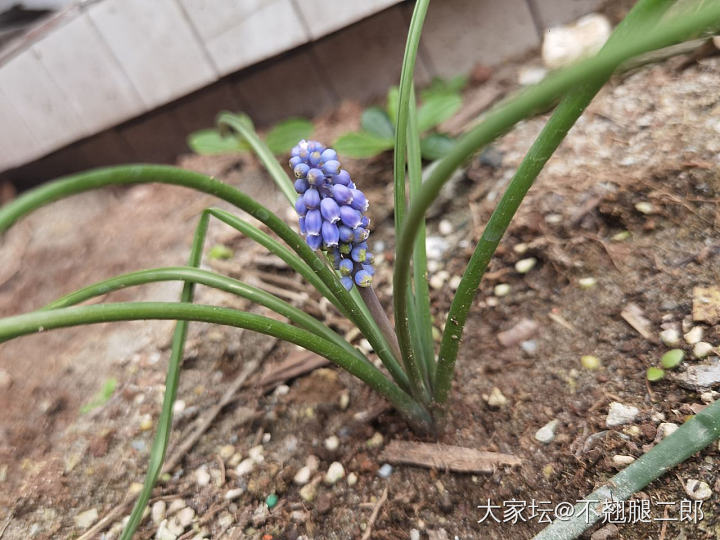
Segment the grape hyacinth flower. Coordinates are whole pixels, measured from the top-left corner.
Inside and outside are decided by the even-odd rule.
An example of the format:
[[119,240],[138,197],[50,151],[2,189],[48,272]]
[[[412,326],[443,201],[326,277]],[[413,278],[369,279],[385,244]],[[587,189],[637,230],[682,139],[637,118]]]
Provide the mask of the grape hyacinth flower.
[[349,290],[355,285],[369,287],[374,276],[373,257],[368,251],[367,240],[369,233],[369,219],[365,214],[369,205],[366,197],[354,184],[348,172],[342,168],[335,150],[315,141],[301,140],[291,151],[289,165],[296,178],[294,186],[298,196],[295,207],[298,214],[300,231],[309,246],[314,250],[321,249],[326,253],[341,277],[342,284]]

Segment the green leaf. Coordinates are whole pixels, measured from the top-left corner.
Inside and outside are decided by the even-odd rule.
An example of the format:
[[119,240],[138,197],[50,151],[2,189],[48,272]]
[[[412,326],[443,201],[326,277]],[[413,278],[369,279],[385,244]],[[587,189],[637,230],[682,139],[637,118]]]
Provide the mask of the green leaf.
[[394,143],[392,139],[382,138],[367,132],[362,131],[360,132],[352,132],[344,134],[335,141],[334,147],[338,154],[354,158],[365,158],[372,157],[392,148]]
[[462,105],[462,98],[457,95],[439,95],[425,101],[418,111],[418,128],[421,133],[434,127],[455,114]]
[[188,137],[187,142],[189,147],[196,153],[202,155],[209,155],[224,154],[238,152],[244,152],[248,150],[249,146],[243,142],[239,141],[232,135],[222,136],[217,129],[204,129],[191,133]]
[[117,380],[113,378],[108,378],[105,382],[102,387],[90,402],[81,407],[80,414],[85,414],[102,405],[109,400],[116,388],[117,384]]
[[445,79],[438,77],[434,77],[428,87],[421,92],[421,97],[423,101],[428,100],[435,96],[453,94],[459,94],[464,89],[468,82],[468,77],[464,75],[459,75],[449,79]]
[[656,367],[648,367],[646,374],[647,380],[651,382],[655,382],[660,380],[664,378],[665,372],[663,369]]
[[397,113],[399,101],[399,86],[393,86],[388,90],[386,107],[387,109],[387,113],[391,122],[394,127],[397,121]]
[[362,128],[369,133],[385,139],[392,139],[394,136],[394,126],[387,113],[378,107],[371,107],[362,112],[361,124]]
[[282,154],[288,152],[299,140],[309,138],[313,131],[314,127],[310,121],[303,118],[296,117],[289,118],[275,125],[267,134],[265,138],[266,143],[270,150],[275,154]]
[[420,145],[423,158],[427,160],[436,160],[441,158],[448,154],[455,145],[457,140],[444,134],[436,133],[431,133],[431,134],[423,138]]
[[661,358],[661,362],[662,366],[666,369],[671,369],[676,367],[683,361],[685,354],[682,349],[672,349],[664,354]]

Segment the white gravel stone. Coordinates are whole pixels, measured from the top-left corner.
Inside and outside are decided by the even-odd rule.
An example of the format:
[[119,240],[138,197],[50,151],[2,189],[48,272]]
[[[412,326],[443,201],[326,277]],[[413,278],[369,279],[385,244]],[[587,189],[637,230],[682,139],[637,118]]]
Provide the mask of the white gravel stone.
[[679,426],[677,424],[669,422],[663,422],[658,425],[655,440],[655,442],[659,442],[677,430]]
[[336,461],[331,464],[326,473],[324,479],[325,483],[329,485],[333,485],[345,476],[345,471],[343,465],[339,462]]
[[547,69],[537,66],[525,66],[520,69],[518,73],[518,83],[522,86],[527,86],[539,83],[548,73]]
[[329,451],[333,451],[337,450],[340,444],[339,438],[337,436],[333,435],[325,439],[324,444],[325,448]]
[[421,534],[419,530],[417,529],[411,529],[410,534],[410,540],[420,540],[421,538]]
[[274,391],[273,394],[277,396],[282,396],[288,394],[290,390],[289,386],[285,384],[280,384],[282,385],[277,386]]
[[225,500],[232,500],[236,499],[241,496],[244,492],[244,489],[240,488],[234,488],[227,491],[224,496]]
[[515,266],[515,270],[519,273],[523,274],[527,273],[534,268],[537,262],[537,259],[533,257],[528,257],[530,258],[525,258],[520,260],[516,262]]
[[642,201],[635,204],[635,209],[639,212],[643,214],[647,215],[655,213],[655,208],[650,202]]
[[556,434],[556,430],[559,424],[559,419],[554,419],[549,422],[538,430],[535,435],[536,440],[544,444],[547,444],[554,440]]
[[306,502],[312,502],[315,498],[317,494],[317,483],[314,482],[307,484],[300,489],[299,494],[302,500]]
[[486,402],[487,402],[489,406],[498,408],[502,407],[506,405],[508,401],[501,391],[498,387],[493,387],[490,393],[486,398]]
[[155,502],[152,506],[151,511],[151,518],[154,524],[158,525],[165,519],[167,506],[165,501],[160,500]]
[[681,344],[681,339],[680,334],[678,330],[674,328],[668,328],[670,329],[663,330],[660,334],[660,338],[663,343],[664,344],[669,347],[676,347]]
[[703,328],[699,326],[695,326],[690,329],[684,336],[685,341],[690,345],[694,345],[702,340],[703,336]]
[[380,478],[387,478],[391,475],[393,471],[393,467],[389,464],[385,463],[378,469],[377,473]]
[[339,405],[341,410],[345,410],[348,408],[350,401],[350,397],[349,392],[345,391],[341,393],[339,401]]
[[428,236],[426,239],[426,252],[428,259],[438,261],[442,260],[449,246],[447,241],[442,236]]
[[511,288],[509,284],[503,283],[496,285],[493,290],[495,296],[500,297],[506,296],[506,295],[510,293]]
[[352,487],[356,485],[358,480],[356,473],[352,472],[348,474],[347,478],[347,482],[348,486]]
[[97,521],[99,516],[98,511],[95,507],[77,514],[74,518],[74,521],[77,527],[84,530],[90,527]]
[[567,66],[582,58],[593,54],[600,50],[610,34],[612,27],[608,19],[602,14],[592,13],[579,19],[571,25],[555,26],[546,30],[542,46],[542,58],[545,65],[551,69],[555,69]]
[[302,466],[296,473],[293,479],[294,483],[298,485],[304,485],[308,483],[311,477],[312,472],[308,466]]
[[607,427],[613,427],[631,423],[639,413],[639,409],[633,406],[627,405],[617,402],[612,402],[609,407],[609,411],[606,420]]
[[155,540],[176,540],[179,535],[170,530],[168,520],[163,520],[160,524],[157,531],[155,535]]
[[194,509],[189,506],[179,511],[176,517],[179,523],[185,528],[189,527],[192,523],[195,517],[195,513]]
[[296,510],[291,512],[290,518],[293,523],[304,523],[307,519],[307,513],[301,510]]
[[707,357],[714,349],[713,345],[707,342],[703,341],[698,341],[693,347],[693,354],[696,358],[701,359]]
[[254,469],[256,462],[250,458],[246,458],[237,465],[235,471],[238,476],[243,476],[248,474]]
[[613,465],[617,467],[624,467],[630,464],[636,460],[633,456],[625,455],[614,455],[612,459]]
[[184,500],[180,499],[175,499],[171,501],[171,502],[167,510],[167,515],[172,515],[176,513],[186,507],[187,505]]
[[686,494],[691,498],[695,500],[708,500],[712,495],[712,490],[706,482],[695,479],[688,479],[684,486]]
[[257,463],[262,463],[264,460],[264,449],[262,445],[258,445],[250,449],[248,453],[248,457]]
[[186,408],[186,404],[184,400],[176,400],[173,405],[173,414],[178,414],[182,413],[185,409]]
[[449,220],[445,219],[444,219],[439,222],[438,227],[439,233],[445,236],[446,236],[452,233],[453,232],[453,228],[452,224]]
[[449,279],[448,285],[453,291],[458,289],[459,285],[461,281],[461,276],[455,275]]
[[195,471],[195,476],[198,486],[203,487],[208,486],[212,478],[205,467],[201,467]]
[[594,287],[597,283],[597,282],[596,278],[589,276],[591,277],[586,277],[578,279],[578,284],[581,288],[586,289],[588,289]]
[[230,445],[225,445],[221,447],[220,446],[219,453],[220,457],[225,461],[229,460],[234,454],[235,456],[235,450],[234,446]]

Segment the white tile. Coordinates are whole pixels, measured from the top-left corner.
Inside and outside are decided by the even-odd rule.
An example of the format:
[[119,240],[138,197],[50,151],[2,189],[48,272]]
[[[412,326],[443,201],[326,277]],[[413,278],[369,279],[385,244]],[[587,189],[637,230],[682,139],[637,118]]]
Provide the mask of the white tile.
[[175,98],[186,94],[215,80],[217,76],[179,6],[172,0],[105,0],[89,6],[88,11],[90,18],[132,82],[147,107],[154,107],[168,102]]
[[89,133],[73,107],[69,106],[67,97],[51,78],[32,50],[27,50],[5,64],[0,71],[0,85],[7,101],[19,114],[37,142],[35,155],[40,155],[60,147]]
[[93,27],[86,14],[82,13],[67,24],[55,30],[33,46],[34,51],[54,81],[71,101],[88,131],[98,132],[146,110],[138,94],[104,42]]
[[401,0],[376,0],[354,1],[328,0],[296,0],[296,4],[308,26],[313,39],[316,39],[395,4]]
[[21,164],[39,155],[42,151],[38,142],[30,131],[22,117],[14,106],[3,92],[0,85],[0,171],[8,169]]
[[224,75],[253,64],[306,42],[309,38],[290,0],[177,0],[181,3],[204,43],[207,50],[219,72]]

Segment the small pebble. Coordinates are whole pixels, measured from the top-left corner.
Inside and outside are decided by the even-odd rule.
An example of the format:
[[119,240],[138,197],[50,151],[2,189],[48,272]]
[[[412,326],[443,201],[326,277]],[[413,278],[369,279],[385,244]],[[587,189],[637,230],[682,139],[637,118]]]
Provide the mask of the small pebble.
[[174,532],[170,530],[170,525],[168,520],[163,520],[159,525],[155,535],[155,540],[176,540],[179,535]]
[[712,490],[706,482],[695,479],[689,479],[685,484],[684,488],[687,495],[691,498],[695,500],[704,500],[709,499],[712,495]]
[[387,478],[391,475],[393,471],[393,467],[389,464],[385,463],[378,469],[377,474],[380,478]]
[[350,401],[350,396],[348,391],[343,391],[340,396],[339,403],[339,405],[341,410],[345,410],[348,408]]
[[250,473],[254,469],[256,462],[250,458],[246,458],[237,465],[235,471],[238,476],[243,476]]
[[703,336],[703,328],[699,326],[695,326],[690,329],[684,336],[685,341],[690,345],[694,345],[702,340]]
[[313,482],[303,486],[300,490],[299,494],[302,500],[306,502],[312,502],[315,498],[317,494],[317,483]]
[[428,259],[438,261],[442,260],[449,246],[447,241],[443,238],[439,236],[428,236],[426,239],[426,252]]
[[295,510],[291,512],[290,516],[290,520],[294,523],[304,523],[307,519],[307,513],[302,510]]
[[636,460],[633,456],[625,455],[614,455],[612,459],[613,465],[617,467],[624,467],[630,464]]
[[276,396],[283,396],[288,394],[290,390],[289,386],[285,384],[280,384],[282,385],[277,386],[274,391],[273,394]]
[[630,238],[630,236],[631,236],[629,231],[622,231],[617,233],[611,237],[611,240],[615,242],[621,242],[626,240]]
[[517,254],[521,255],[527,252],[528,250],[528,245],[525,243],[519,243],[514,246],[513,247],[513,251]]
[[235,453],[235,449],[234,446],[230,445],[223,445],[219,450],[219,454],[221,458],[225,461],[229,460]]
[[500,297],[506,296],[510,292],[511,288],[509,284],[503,283],[502,283],[495,286],[493,291],[495,296]]
[[674,328],[668,328],[670,329],[663,330],[660,334],[660,338],[663,343],[664,344],[669,347],[677,347],[681,342],[680,334],[678,330]]
[[520,345],[521,349],[526,353],[530,355],[534,355],[537,351],[537,344],[536,340],[527,340],[521,342]]
[[601,362],[598,357],[591,355],[585,355],[581,357],[581,363],[582,367],[588,370],[593,371],[601,368]]
[[641,213],[647,215],[651,214],[655,212],[655,208],[651,203],[646,201],[642,201],[635,204],[635,209]]
[[152,416],[150,414],[146,414],[141,417],[140,422],[140,428],[143,432],[144,431],[150,430],[153,426]]
[[340,442],[338,437],[334,435],[331,436],[325,439],[324,444],[325,448],[329,451],[334,451],[338,449]]
[[156,502],[152,505],[151,512],[151,518],[154,524],[158,525],[165,519],[167,506],[165,501],[161,500]]
[[345,476],[345,471],[343,465],[339,462],[336,461],[331,464],[326,473],[324,479],[325,483],[329,485],[333,485]]
[[356,485],[358,480],[358,479],[357,475],[353,472],[352,472],[348,474],[347,479],[347,485],[351,487]]
[[529,272],[533,268],[534,268],[537,262],[537,259],[533,257],[522,259],[516,262],[515,266],[515,270],[519,273],[524,274]]
[[74,521],[77,527],[84,530],[88,528],[94,524],[98,520],[99,514],[97,508],[92,508],[78,514],[74,517]]
[[634,420],[639,413],[639,409],[633,406],[625,405],[618,402],[610,402],[609,411],[606,418],[606,425],[609,427],[613,427],[630,423]]
[[544,444],[548,444],[554,440],[556,435],[556,430],[559,424],[559,419],[554,419],[549,422],[538,430],[535,435],[536,440]]
[[264,461],[263,452],[264,454],[264,449],[262,445],[258,445],[250,449],[248,453],[249,458],[256,462],[256,463],[260,463]]
[[4,369],[0,369],[0,390],[3,391],[8,389],[12,386],[13,382],[11,375]]
[[205,467],[201,467],[195,471],[195,475],[198,486],[203,487],[209,485],[211,479],[210,475]]
[[178,512],[177,516],[176,516],[179,523],[183,528],[188,528],[192,523],[195,516],[195,510],[188,506]]
[[265,444],[270,442],[272,437],[271,433],[267,433],[267,432],[262,435],[262,442]]
[[429,282],[430,287],[436,290],[441,289],[444,285],[450,274],[446,271],[442,270],[433,275],[430,279]]
[[713,351],[714,347],[710,343],[703,341],[698,341],[693,347],[693,354],[696,358],[701,359],[706,357]]
[[453,228],[452,224],[449,220],[445,219],[444,219],[439,222],[438,227],[439,233],[445,236],[446,236],[452,233],[453,232]]
[[655,440],[655,442],[659,442],[677,430],[679,426],[677,424],[669,422],[663,422],[658,425]]
[[558,224],[562,222],[563,220],[563,215],[558,213],[550,213],[544,217],[546,223],[551,224]]
[[705,391],[700,394],[700,398],[703,403],[710,404],[714,402],[720,395],[718,392],[710,390],[711,391]]
[[173,414],[178,414],[182,413],[185,409],[186,408],[186,404],[184,400],[176,400],[173,405]]
[[597,282],[596,278],[592,277],[586,277],[578,279],[578,284],[581,288],[586,289],[588,289],[594,287],[597,283]]
[[508,401],[501,391],[498,387],[493,387],[489,395],[486,397],[486,401],[490,407],[500,408],[506,405]]
[[454,291],[457,290],[461,282],[461,276],[455,275],[450,278],[450,279],[448,283],[449,287]]
[[225,500],[233,500],[239,498],[244,492],[245,491],[241,488],[236,488],[228,490],[225,494],[224,497]]
[[366,446],[371,449],[380,447],[384,444],[384,439],[383,435],[379,432],[375,432],[371,438],[366,441]]
[[421,534],[419,530],[417,529],[411,529],[410,534],[410,540],[420,540],[421,538]]
[[170,504],[167,511],[167,515],[172,515],[178,512],[183,509],[187,506],[186,502],[182,499],[173,499]]

